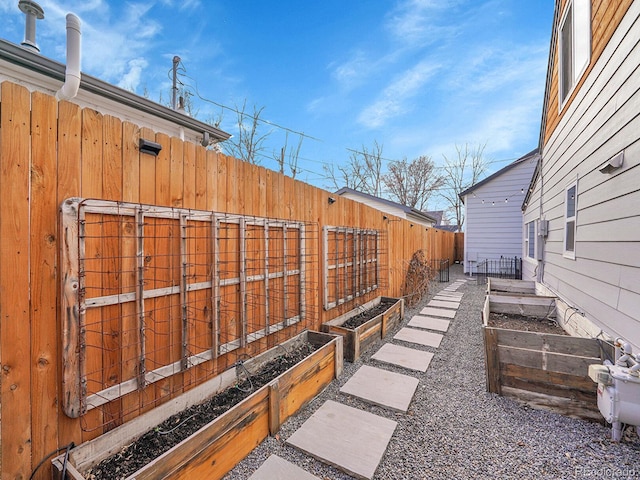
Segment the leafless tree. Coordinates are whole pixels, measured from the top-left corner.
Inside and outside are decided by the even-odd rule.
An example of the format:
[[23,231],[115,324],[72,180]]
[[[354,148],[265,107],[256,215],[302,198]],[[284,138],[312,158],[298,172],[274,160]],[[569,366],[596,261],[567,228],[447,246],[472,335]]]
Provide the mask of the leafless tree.
[[299,172],[298,163],[299,156],[304,136],[300,135],[297,145],[293,146],[288,146],[289,138],[289,133],[286,131],[285,138],[285,142],[279,153],[274,155],[273,157],[279,165],[279,172],[286,175],[285,167],[288,167],[291,178],[296,178],[296,176]]
[[433,160],[428,156],[423,155],[409,162],[405,157],[403,160],[393,161],[388,164],[388,172],[382,176],[382,180],[392,199],[403,205],[421,210],[425,210],[429,199],[434,192],[444,184],[444,178],[440,175],[434,175],[435,166]]
[[262,132],[260,128],[261,119],[260,118],[265,107],[258,108],[254,105],[252,114],[246,112],[246,99],[240,108],[238,105],[235,110],[237,115],[237,133],[222,144],[225,153],[253,164],[260,164],[260,157],[266,148],[265,142],[272,132],[270,131]]
[[361,151],[351,150],[350,160],[344,165],[333,166],[324,166],[325,175],[330,184],[328,188],[338,189],[343,187],[347,187],[365,193],[376,196],[381,196],[383,186],[382,177],[383,146],[374,141],[374,146],[370,149],[363,145]]
[[468,143],[463,146],[456,145],[457,158],[449,158],[445,155],[443,155],[445,162],[443,166],[444,176],[444,181],[441,189],[440,194],[452,211],[455,218],[456,224],[459,230],[462,228],[465,220],[462,200],[460,199],[459,194],[473,185],[478,182],[487,169],[487,162],[484,157],[484,150],[486,145],[471,146],[471,148]]

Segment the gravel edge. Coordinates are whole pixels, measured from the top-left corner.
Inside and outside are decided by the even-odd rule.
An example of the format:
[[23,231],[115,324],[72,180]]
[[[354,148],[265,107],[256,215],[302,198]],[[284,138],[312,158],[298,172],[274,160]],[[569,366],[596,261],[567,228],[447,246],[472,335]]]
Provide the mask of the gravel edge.
[[[344,373],[284,424],[276,437],[268,437],[223,478],[227,480],[247,479],[273,453],[323,479],[347,480],[354,478],[286,444],[285,440],[303,424],[326,400],[334,400],[396,421],[398,425],[374,476],[378,479],[448,479],[455,478],[502,479],[640,478],[640,442],[635,435],[619,444],[610,441],[610,427],[545,411],[532,409],[513,400],[486,392],[483,346],[481,331],[481,311],[486,289],[470,280],[459,289],[464,295],[460,308],[438,349],[408,344],[404,345],[433,352],[434,356],[427,372],[415,372],[375,361],[370,358],[384,342],[403,343],[392,340],[395,331],[372,346],[354,363],[344,362]],[[342,394],[339,390],[363,363],[416,377],[421,380],[407,413],[397,413]],[[465,278],[460,265],[453,265],[449,283],[433,283],[429,294],[415,307],[405,309],[405,317],[398,329],[406,325],[410,319],[422,309],[435,294],[457,279]]]

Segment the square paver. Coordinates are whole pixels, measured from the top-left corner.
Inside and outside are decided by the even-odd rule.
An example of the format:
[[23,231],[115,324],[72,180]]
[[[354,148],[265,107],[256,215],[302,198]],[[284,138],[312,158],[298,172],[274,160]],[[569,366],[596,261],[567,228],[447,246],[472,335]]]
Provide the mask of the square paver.
[[451,319],[455,318],[456,311],[454,310],[446,309],[431,307],[428,306],[423,308],[420,312],[421,315],[433,316],[438,317],[443,317]]
[[412,317],[408,324],[409,327],[415,327],[419,328],[435,330],[445,332],[448,330],[450,324],[449,320],[425,316],[416,315]]
[[334,466],[343,471],[358,478],[371,479],[377,468],[397,425],[395,421],[329,400],[328,400],[295,432],[288,438],[287,443],[303,451],[319,460]]
[[407,411],[419,382],[417,378],[366,365],[362,365],[358,370],[343,386],[339,392],[356,397],[373,404],[389,408],[403,412]]
[[426,305],[433,307],[443,308],[456,309],[460,306],[460,302],[446,301],[436,300],[432,300]]
[[455,297],[462,297],[464,294],[461,292],[459,292],[447,291],[443,289],[443,290],[437,293],[436,295],[443,295]]
[[398,331],[394,337],[394,339],[417,344],[436,348],[440,345],[443,335],[441,334],[405,327]]
[[293,479],[306,480],[318,480],[318,477],[313,475],[299,467],[276,455],[270,455],[267,459],[249,478],[249,480],[289,480]]
[[371,358],[375,360],[413,370],[425,372],[427,369],[433,357],[433,353],[406,347],[390,343],[385,343]]
[[461,297],[436,294],[433,298],[433,300],[436,300],[450,302],[454,302],[459,303],[461,299]]
[[463,296],[464,294],[463,292],[453,291],[447,291],[446,289],[442,289],[441,291],[436,294],[441,295],[459,296]]

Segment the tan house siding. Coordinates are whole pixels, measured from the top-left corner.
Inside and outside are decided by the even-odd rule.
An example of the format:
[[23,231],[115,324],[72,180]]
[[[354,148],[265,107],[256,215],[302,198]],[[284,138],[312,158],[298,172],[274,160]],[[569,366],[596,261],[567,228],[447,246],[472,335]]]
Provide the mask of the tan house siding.
[[[634,0],[593,0],[591,12],[592,32],[591,55],[590,64],[563,108],[562,112],[559,112],[558,99],[558,45],[557,36],[554,36],[555,42],[551,49],[552,61],[551,81],[547,99],[544,126],[544,144],[546,144],[557,127],[560,120],[576,97],[586,79],[630,6]],[[554,20],[553,31],[557,29],[568,0],[562,0],[562,4]]]

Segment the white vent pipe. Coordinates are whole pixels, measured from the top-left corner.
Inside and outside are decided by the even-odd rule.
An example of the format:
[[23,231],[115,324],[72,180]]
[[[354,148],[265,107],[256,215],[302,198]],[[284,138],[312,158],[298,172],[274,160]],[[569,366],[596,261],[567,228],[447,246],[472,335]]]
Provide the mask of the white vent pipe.
[[66,17],[67,39],[67,53],[65,78],[65,82],[56,95],[57,100],[69,100],[75,97],[79,89],[81,76],[80,68],[81,62],[81,23],[79,19],[76,15],[69,13]]

